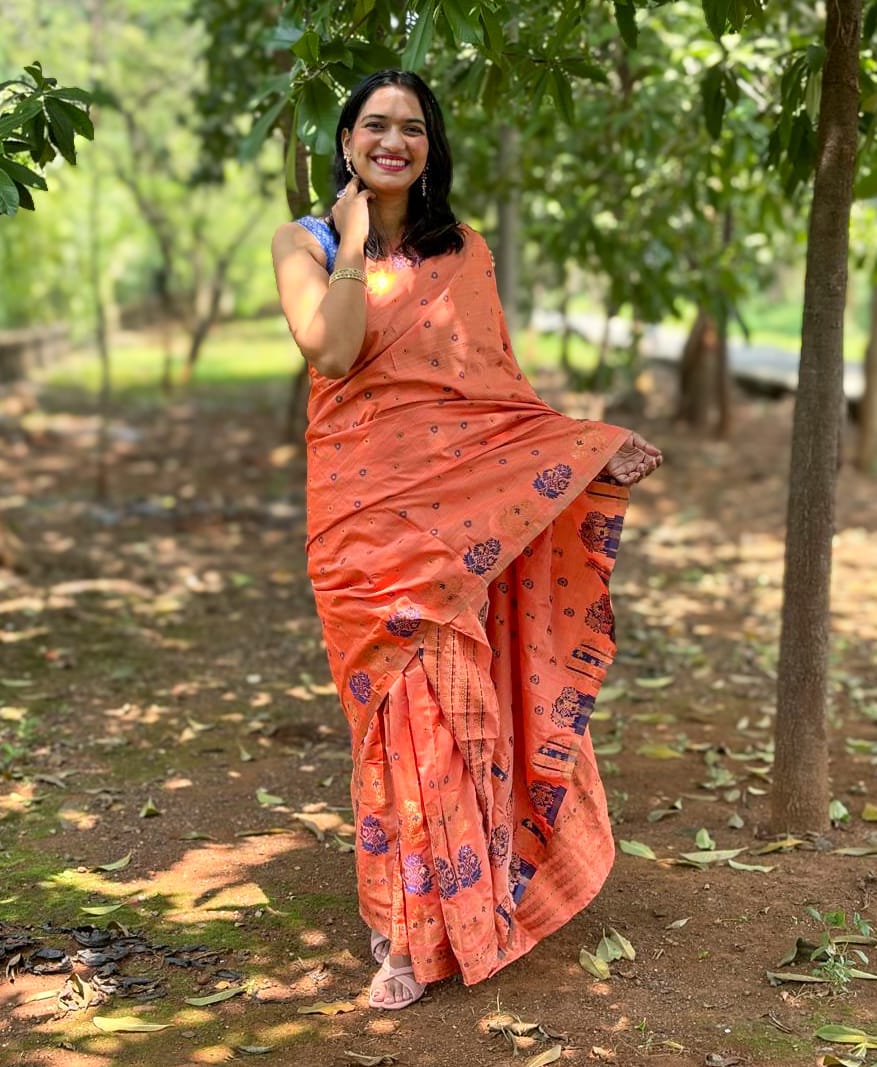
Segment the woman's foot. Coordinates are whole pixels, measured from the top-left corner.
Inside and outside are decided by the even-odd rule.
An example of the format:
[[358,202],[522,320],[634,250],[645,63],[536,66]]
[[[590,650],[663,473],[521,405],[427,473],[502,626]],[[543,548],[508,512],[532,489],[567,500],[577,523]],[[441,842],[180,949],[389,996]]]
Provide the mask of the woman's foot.
[[663,460],[660,450],[648,442],[639,434],[632,432],[619,449],[610,459],[602,471],[623,486],[632,486],[650,474],[660,466]]
[[371,983],[369,999],[369,1007],[392,1010],[404,1008],[420,999],[426,991],[426,984],[418,982],[414,977],[410,957],[389,953]]

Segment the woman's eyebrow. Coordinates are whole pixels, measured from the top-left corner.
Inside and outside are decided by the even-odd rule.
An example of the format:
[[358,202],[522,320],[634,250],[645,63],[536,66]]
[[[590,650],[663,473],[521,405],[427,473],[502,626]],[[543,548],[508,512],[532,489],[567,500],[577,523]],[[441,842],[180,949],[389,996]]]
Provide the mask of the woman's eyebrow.
[[[373,113],[364,116],[361,121],[366,121],[370,119],[376,119],[384,121],[387,121],[387,116],[381,114]],[[415,117],[411,117],[404,120],[404,123],[409,124],[414,123],[425,126],[425,119]]]

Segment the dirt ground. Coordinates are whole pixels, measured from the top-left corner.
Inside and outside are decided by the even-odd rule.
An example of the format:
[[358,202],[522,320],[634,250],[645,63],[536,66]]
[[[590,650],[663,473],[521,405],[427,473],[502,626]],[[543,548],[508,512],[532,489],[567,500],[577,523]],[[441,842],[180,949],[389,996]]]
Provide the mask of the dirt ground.
[[[0,515],[23,541],[23,572],[0,571],[0,964],[0,1063],[36,1067],[212,1064],[235,1058],[312,1067],[389,1063],[425,1067],[611,1063],[655,1067],[812,1065],[852,1051],[814,1036],[826,1023],[877,1029],[875,985],[849,971],[877,972],[877,948],[838,942],[827,967],[809,957],[827,930],[855,936],[877,919],[877,807],[877,524],[876,488],[847,468],[841,471],[834,576],[831,741],[836,826],[826,837],[780,843],[766,833],[791,402],[740,397],[732,439],[706,442],[675,426],[659,399],[637,423],[665,450],[665,468],[636,490],[613,586],[620,651],[592,725],[620,847],[615,869],[593,905],[523,959],[477,987],[446,980],[406,1011],[375,1013],[365,1006],[373,965],[356,907],[345,726],[328,675],[304,570],[302,459],[278,443],[284,394],[276,387],[233,395],[214,391],[162,407],[129,404],[113,424],[110,495],[98,504],[93,493],[95,422],[83,397],[22,388],[0,399]],[[601,980],[579,964],[613,929],[633,947]],[[99,1020],[132,1018],[166,1027],[148,1033],[107,1031]],[[727,851],[742,868],[714,858],[678,862],[682,854]],[[656,860],[622,851],[622,841],[648,845]],[[769,980],[768,976],[814,975],[822,982]],[[186,1002],[224,991],[227,999],[204,1005]],[[795,964],[781,963],[800,939],[806,940]]]

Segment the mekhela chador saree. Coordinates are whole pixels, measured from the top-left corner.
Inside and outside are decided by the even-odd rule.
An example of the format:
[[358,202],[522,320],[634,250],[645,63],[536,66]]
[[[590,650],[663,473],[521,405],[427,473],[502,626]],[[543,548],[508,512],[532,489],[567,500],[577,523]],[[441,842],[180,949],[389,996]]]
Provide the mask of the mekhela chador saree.
[[464,226],[465,249],[418,263],[369,262],[368,321],[362,352],[346,378],[331,381],[311,369],[308,442],[308,565],[332,670],[352,734],[356,863],[361,914],[367,925],[391,937],[392,952],[411,956],[417,981],[432,982],[460,971],[466,984],[479,982],[521,955],[583,908],[601,888],[615,855],[606,807],[588,730],[590,712],[616,646],[607,584],[616,556],[628,492],[599,473],[629,434],[624,428],[563,417],[540,400],[521,373],[511,351],[494,280],[492,258],[483,238]]

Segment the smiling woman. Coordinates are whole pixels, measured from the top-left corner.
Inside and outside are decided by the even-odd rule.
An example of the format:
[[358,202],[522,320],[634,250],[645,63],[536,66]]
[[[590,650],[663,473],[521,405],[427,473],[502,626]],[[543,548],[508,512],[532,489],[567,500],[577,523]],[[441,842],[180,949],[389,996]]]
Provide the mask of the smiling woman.
[[660,452],[628,429],[562,417],[539,399],[515,362],[497,292],[490,253],[482,237],[456,219],[449,205],[452,167],[440,109],[428,87],[413,73],[382,70],[353,91],[337,124],[335,174],[339,194],[328,216],[281,225],[273,249],[281,302],[295,340],[310,364],[311,392],[308,413],[308,565],[331,667],[351,731],[359,911],[371,930],[371,951],[380,968],[370,987],[370,1006],[395,1010],[417,1001],[429,983],[459,972],[467,984],[481,981],[522,955],[588,903],[601,886],[614,857],[608,815],[588,731],[589,716],[615,649],[608,581],[616,557],[628,488],[661,464]]

